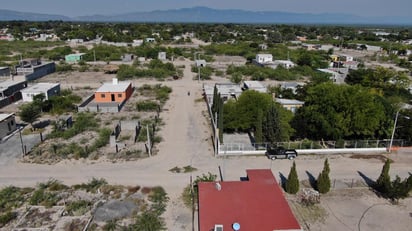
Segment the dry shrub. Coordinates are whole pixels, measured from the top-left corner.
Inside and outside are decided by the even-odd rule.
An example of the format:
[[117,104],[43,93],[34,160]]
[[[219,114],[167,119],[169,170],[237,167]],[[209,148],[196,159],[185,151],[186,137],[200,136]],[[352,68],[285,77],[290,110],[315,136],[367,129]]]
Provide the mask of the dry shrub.
[[148,187],[143,187],[141,190],[142,193],[145,194],[149,194],[152,190],[152,188]]
[[137,185],[138,186],[130,186],[126,189],[128,189],[128,194],[133,194],[137,192],[138,192],[141,187]]

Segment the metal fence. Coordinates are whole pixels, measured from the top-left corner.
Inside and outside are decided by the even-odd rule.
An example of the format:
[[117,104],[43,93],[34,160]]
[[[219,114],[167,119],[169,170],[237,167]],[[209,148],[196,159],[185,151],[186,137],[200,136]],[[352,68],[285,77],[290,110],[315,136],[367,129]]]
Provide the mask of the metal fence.
[[[353,149],[372,148],[384,148],[389,147],[390,140],[359,140],[337,141],[316,141],[304,140],[300,141],[280,142],[274,144],[264,143],[257,143],[235,142],[219,144],[219,148],[220,152],[231,151],[253,151],[266,150],[268,146],[281,146],[285,148],[292,149],[342,149],[349,148]],[[410,145],[402,139],[397,139],[393,141],[393,147],[404,147]]]

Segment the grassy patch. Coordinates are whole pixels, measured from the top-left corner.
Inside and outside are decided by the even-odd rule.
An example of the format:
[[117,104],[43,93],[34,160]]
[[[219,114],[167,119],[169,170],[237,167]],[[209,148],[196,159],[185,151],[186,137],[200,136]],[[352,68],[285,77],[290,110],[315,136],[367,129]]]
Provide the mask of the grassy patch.
[[308,223],[311,224],[319,222],[324,222],[327,216],[327,212],[323,207],[318,204],[307,206],[294,201],[289,201],[292,211],[293,209],[294,214],[296,214],[300,224],[304,224],[307,225]]

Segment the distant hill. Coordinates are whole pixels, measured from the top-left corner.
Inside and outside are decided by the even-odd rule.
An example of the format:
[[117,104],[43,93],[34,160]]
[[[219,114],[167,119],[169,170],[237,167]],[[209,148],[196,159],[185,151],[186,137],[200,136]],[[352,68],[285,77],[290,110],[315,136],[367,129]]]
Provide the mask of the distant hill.
[[364,17],[348,14],[342,14],[328,13],[320,14],[298,13],[271,11],[257,11],[235,10],[221,10],[204,7],[195,7],[193,8],[187,8],[168,10],[160,10],[148,12],[137,12],[113,15],[99,15],[83,16],[74,18],[58,15],[27,13],[5,10],[0,10],[0,20],[4,21],[9,20],[18,20],[39,21],[52,20],[75,21],[106,22],[160,22],[203,23],[235,23],[290,24],[389,24],[412,25],[412,17]]
[[0,9],[0,21],[25,20],[23,21],[39,21],[60,20],[67,21],[74,20],[69,17],[63,16],[61,15],[43,14],[36,13],[22,12],[8,10],[4,10]]

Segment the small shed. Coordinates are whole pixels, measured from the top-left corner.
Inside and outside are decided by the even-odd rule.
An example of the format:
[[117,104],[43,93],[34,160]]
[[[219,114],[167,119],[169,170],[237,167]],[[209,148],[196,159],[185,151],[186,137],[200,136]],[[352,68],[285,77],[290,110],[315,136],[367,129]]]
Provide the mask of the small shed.
[[132,54],[125,54],[121,56],[121,60],[124,62],[130,62],[134,60],[135,56]]
[[76,53],[74,54],[70,54],[65,56],[65,61],[68,62],[79,62],[79,61],[83,60],[83,55],[84,57],[85,53]]
[[206,67],[206,60],[197,60],[195,61],[196,67]]
[[158,59],[164,61],[167,59],[166,54],[166,52],[159,52],[158,55]]

